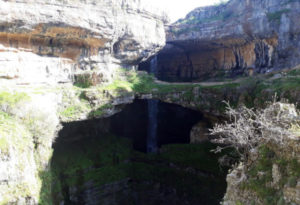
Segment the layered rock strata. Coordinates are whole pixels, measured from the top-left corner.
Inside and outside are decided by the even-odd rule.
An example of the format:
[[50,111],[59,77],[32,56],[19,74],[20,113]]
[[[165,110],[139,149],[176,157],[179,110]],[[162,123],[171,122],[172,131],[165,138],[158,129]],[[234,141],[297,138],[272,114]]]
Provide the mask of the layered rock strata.
[[1,0],[0,17],[0,24],[1,64],[0,79],[16,79],[17,83],[29,83],[70,82],[78,74],[89,72],[94,79],[95,84],[110,81],[113,77],[114,69],[118,67],[133,68],[140,62],[146,59],[161,49],[165,43],[164,19],[163,14],[157,15],[150,12],[138,1],[125,0],[115,1],[108,0],[102,1],[91,0],[87,1],[40,1],[11,1]]
[[[99,91],[96,97],[90,91],[81,96],[81,88],[71,85],[75,82],[84,87],[97,84],[110,83],[119,77],[119,68],[135,69],[138,63],[145,60],[162,48],[165,43],[164,18],[163,14],[155,14],[150,11],[138,1],[132,0],[121,0],[117,1],[109,0],[100,1],[90,0],[86,1],[78,0],[61,1],[57,0],[46,1],[38,0],[22,1],[0,0],[0,9],[0,132],[0,204],[51,204],[51,198],[52,182],[49,163],[52,155],[52,144],[61,128],[61,121],[73,121],[102,116],[109,116],[120,110],[116,105],[132,102],[134,96],[130,93],[123,94],[119,91]],[[105,103],[110,106],[102,107]]]
[[[300,24],[298,20],[300,16],[300,1],[278,0],[253,0],[249,1],[231,0],[229,2],[216,6],[198,8],[191,12],[184,18],[169,26],[167,33],[167,46],[162,50],[158,56],[158,77],[163,80],[176,81],[206,80],[210,78],[221,78],[225,76],[248,75],[252,75],[255,73],[263,73],[275,70],[294,67],[300,63],[300,44]],[[147,64],[141,66],[141,69],[146,69]]]

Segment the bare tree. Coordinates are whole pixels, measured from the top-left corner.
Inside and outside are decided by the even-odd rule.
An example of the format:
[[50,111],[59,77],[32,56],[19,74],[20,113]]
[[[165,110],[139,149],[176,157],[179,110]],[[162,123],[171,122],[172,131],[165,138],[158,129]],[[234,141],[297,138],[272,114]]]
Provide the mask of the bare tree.
[[282,146],[288,138],[292,138],[299,137],[293,128],[295,127],[299,127],[300,121],[295,105],[281,102],[275,102],[271,103],[264,109],[258,109],[256,110],[248,108],[244,106],[235,109],[230,106],[228,102],[225,102],[227,106],[226,113],[229,118],[229,122],[225,122],[224,124],[216,124],[213,129],[210,129],[210,134],[218,136],[213,142],[225,145],[214,150],[215,152],[219,152],[223,149],[230,147],[235,148],[242,158],[243,161],[247,160],[248,154],[259,145],[272,142]]

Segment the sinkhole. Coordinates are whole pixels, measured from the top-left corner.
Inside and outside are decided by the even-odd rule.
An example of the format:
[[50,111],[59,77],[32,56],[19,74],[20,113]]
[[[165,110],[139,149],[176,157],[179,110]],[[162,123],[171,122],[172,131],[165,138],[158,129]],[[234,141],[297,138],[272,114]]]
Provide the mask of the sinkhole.
[[[133,103],[125,106],[122,111],[108,118],[65,123],[53,147],[54,151],[51,166],[51,171],[54,178],[52,196],[55,204],[97,205],[95,204],[112,205],[191,205],[219,204],[226,190],[226,178],[227,169],[219,165],[218,159],[223,154],[215,154],[210,151],[216,146],[208,142],[204,142],[196,144],[191,144],[190,136],[192,128],[198,123],[204,123],[208,128],[212,125],[201,113],[175,105],[152,100],[137,100]],[[153,102],[155,105],[153,110]]]

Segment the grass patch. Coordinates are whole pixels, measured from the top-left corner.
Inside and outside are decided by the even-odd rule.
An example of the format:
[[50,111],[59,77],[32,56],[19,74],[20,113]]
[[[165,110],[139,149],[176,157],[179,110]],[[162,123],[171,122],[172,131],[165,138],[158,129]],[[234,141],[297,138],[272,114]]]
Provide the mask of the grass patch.
[[296,68],[298,69],[294,69],[288,72],[287,73],[288,76],[300,76],[300,68]]
[[3,104],[7,104],[13,106],[21,102],[21,101],[28,100],[31,98],[25,93],[11,93],[4,91],[5,92],[0,92],[0,102],[1,106]]
[[272,87],[274,90],[281,91],[286,91],[291,89],[295,89],[299,90],[300,89],[299,84],[300,86],[300,76],[298,79],[298,77],[296,78],[283,78],[277,79],[272,81]]
[[81,114],[88,110],[89,109],[87,105],[83,103],[77,103],[79,104],[71,105],[63,110],[64,111],[60,112],[60,116],[61,116],[68,119],[76,119],[77,117],[79,118]]
[[88,112],[91,108],[90,104],[89,103],[84,97],[83,91],[81,90],[72,90],[75,92],[72,94],[67,91],[64,91],[63,94],[63,101],[65,104],[65,108],[60,111],[59,114],[64,120],[77,120],[75,119],[80,118],[81,115]]
[[126,92],[147,93],[167,93],[177,91],[183,91],[190,88],[196,87],[195,85],[191,84],[159,84],[155,82],[155,79],[153,75],[145,74],[139,74],[133,71],[127,71],[126,76],[127,74],[127,79],[121,80],[115,80],[113,83],[103,87],[98,88],[99,91],[106,90],[115,91],[118,93]]
[[103,88],[105,90],[123,91],[131,92],[133,91],[132,88],[132,84],[130,82],[126,81],[119,80],[115,80],[114,82],[108,85]]
[[5,112],[11,112],[12,109],[23,102],[29,101],[30,99],[30,97],[25,93],[18,92],[12,93],[4,91],[3,91],[1,92],[0,93],[0,110],[4,111]]
[[113,107],[113,105],[111,104],[106,104],[97,109],[89,113],[89,117],[94,118],[95,118],[103,116],[104,113],[105,115],[105,111],[109,109],[112,109]]
[[61,112],[61,115],[68,118],[74,116],[78,111],[77,106],[71,106],[69,107],[68,107],[64,110]]

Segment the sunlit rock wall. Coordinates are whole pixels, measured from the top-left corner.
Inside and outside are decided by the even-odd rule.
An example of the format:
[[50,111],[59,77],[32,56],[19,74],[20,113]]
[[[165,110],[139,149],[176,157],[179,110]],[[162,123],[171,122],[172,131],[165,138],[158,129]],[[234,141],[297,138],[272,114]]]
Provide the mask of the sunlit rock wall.
[[300,24],[299,20],[300,14],[300,1],[278,0],[251,0],[244,1],[236,0],[232,0],[227,3],[216,6],[198,8],[191,12],[184,18],[169,26],[167,33],[167,45],[158,56],[158,77],[164,80],[177,81],[204,80],[213,77],[218,77],[242,75],[251,75],[254,73],[262,73],[285,68],[290,68],[300,64],[300,34]]
[[154,14],[150,12],[139,1],[131,0],[124,0],[114,1],[110,0],[98,1],[93,0],[85,1],[74,0],[64,1],[46,1],[38,0],[24,1],[2,0],[0,10],[0,66],[0,79],[16,79],[18,83],[65,82],[70,82],[75,74],[90,71],[95,72],[99,83],[110,81],[113,77],[113,70],[117,67],[135,68],[138,63],[145,60],[163,47],[165,43],[164,21],[166,19],[163,14]]

